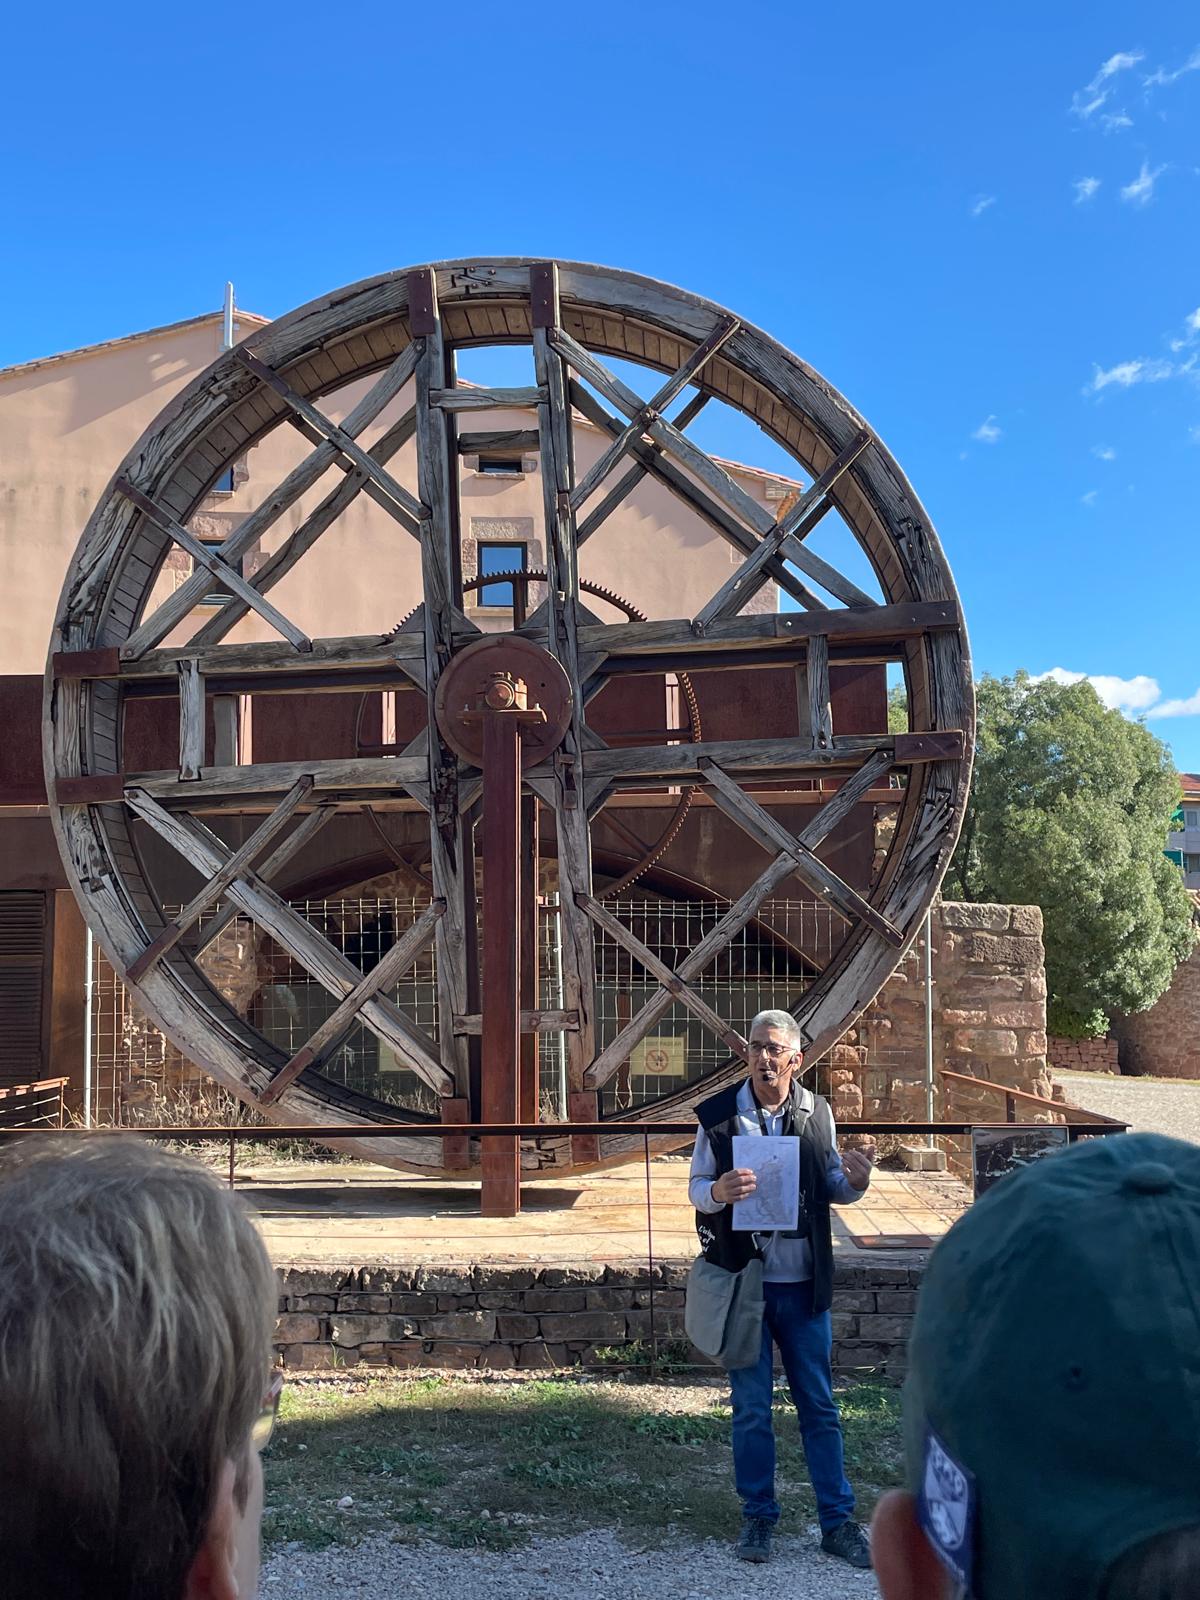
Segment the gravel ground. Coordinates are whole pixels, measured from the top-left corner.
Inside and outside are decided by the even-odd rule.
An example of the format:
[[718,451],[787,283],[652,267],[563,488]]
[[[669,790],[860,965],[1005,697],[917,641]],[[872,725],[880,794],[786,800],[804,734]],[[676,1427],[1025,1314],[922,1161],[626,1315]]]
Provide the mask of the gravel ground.
[[814,1549],[815,1525],[806,1537],[779,1537],[770,1565],[753,1566],[735,1561],[727,1545],[676,1541],[651,1548],[624,1545],[610,1530],[595,1530],[557,1539],[541,1539],[508,1552],[474,1552],[431,1545],[405,1546],[384,1538],[367,1539],[355,1547],[314,1551],[282,1548],[263,1565],[262,1600],[315,1600],[332,1592],[355,1594],[362,1600],[405,1600],[406,1596],[454,1595],[461,1600],[589,1600],[662,1600],[755,1600],[761,1596],[786,1595],[789,1600],[859,1600],[878,1596],[874,1578]]
[[1060,1072],[1055,1070],[1055,1078],[1063,1084],[1068,1100],[1084,1108],[1129,1122],[1133,1130],[1158,1132],[1200,1144],[1200,1085],[1173,1082],[1172,1080]]

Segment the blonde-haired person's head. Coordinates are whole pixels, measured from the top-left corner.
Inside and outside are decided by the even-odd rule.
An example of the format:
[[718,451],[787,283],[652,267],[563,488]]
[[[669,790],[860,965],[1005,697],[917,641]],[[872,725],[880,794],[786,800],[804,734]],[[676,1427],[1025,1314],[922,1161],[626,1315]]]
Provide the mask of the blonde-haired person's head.
[[27,1600],[235,1600],[247,1600],[256,1586],[262,1479],[251,1436],[267,1394],[277,1290],[265,1248],[241,1204],[198,1164],[128,1137],[27,1141],[0,1157],[0,1591]]

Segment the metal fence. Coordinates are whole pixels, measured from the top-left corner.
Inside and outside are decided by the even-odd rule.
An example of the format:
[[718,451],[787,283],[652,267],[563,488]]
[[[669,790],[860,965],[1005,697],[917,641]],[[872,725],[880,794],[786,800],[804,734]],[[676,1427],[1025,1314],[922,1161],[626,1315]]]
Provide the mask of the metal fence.
[[[102,1124],[142,1124],[173,1108],[212,1100],[216,1087],[146,1017],[97,946],[92,973],[90,1099],[93,1120]],[[791,1007],[828,962],[846,931],[842,918],[824,904],[774,899],[721,951],[694,986],[718,1014],[743,1033],[758,1010]],[[289,1056],[302,1046],[336,1006],[336,999],[248,919],[212,912],[199,922],[200,938],[219,917],[224,926],[198,956],[199,965],[229,1004]],[[601,1109],[607,1113],[649,1103],[702,1077],[727,1059],[727,1049],[682,1005],[673,1005],[604,1090]],[[297,910],[363,971],[368,970],[425,908],[427,901],[377,895],[293,901]],[[338,1083],[397,1107],[434,1114],[439,1106],[434,1093],[382,1042],[359,1023],[322,1069]],[[678,901],[643,893],[610,901],[610,907],[673,971],[727,909],[725,902]],[[600,930],[596,938],[597,1045],[604,1047],[659,988],[629,952]],[[435,955],[430,946],[389,994],[397,1006],[432,1037],[437,1038]],[[550,894],[539,906],[539,1003],[548,1010],[562,1007],[561,933],[557,898]],[[566,1054],[561,1036],[539,1038],[541,1109],[547,1121],[567,1117]]]

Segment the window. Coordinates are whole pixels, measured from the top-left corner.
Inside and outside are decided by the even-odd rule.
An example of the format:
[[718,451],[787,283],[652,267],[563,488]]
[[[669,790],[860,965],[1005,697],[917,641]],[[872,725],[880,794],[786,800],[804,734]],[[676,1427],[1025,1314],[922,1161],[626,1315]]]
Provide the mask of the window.
[[1200,873],[1200,854],[1194,853],[1187,853],[1184,857],[1184,870],[1187,875]]
[[[482,577],[506,572],[527,570],[527,544],[523,542],[481,542],[478,546],[478,575]],[[504,582],[484,584],[477,592],[479,605],[512,608],[514,604],[514,584]]]
[[232,493],[234,489],[234,468],[231,466],[223,471],[213,486],[212,492],[219,493]]
[[481,475],[504,476],[521,476],[523,472],[523,464],[520,457],[485,456],[481,455],[478,460],[478,471]]
[[1183,826],[1188,829],[1193,829],[1200,828],[1200,808],[1194,808],[1190,807],[1184,809],[1183,816]]

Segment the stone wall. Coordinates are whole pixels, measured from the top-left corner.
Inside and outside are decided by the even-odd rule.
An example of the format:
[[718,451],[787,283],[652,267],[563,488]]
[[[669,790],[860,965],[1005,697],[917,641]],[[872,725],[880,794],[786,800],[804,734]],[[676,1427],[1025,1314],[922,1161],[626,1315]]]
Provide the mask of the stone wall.
[[1166,993],[1148,1010],[1139,1014],[1113,1017],[1111,1026],[1119,1045],[1121,1071],[1135,1074],[1200,1079],[1200,948],[1199,944],[1187,960],[1180,964]]
[[[683,1333],[684,1288],[690,1261],[668,1261],[649,1268],[617,1268],[597,1263],[545,1268],[537,1265],[377,1266],[330,1270],[282,1269],[276,1348],[286,1368],[313,1370],[368,1365],[395,1367],[528,1371],[584,1366],[592,1369],[646,1363],[651,1337],[651,1297],[659,1357],[712,1365],[688,1345]],[[844,1374],[901,1377],[922,1265],[883,1259],[865,1266],[838,1264],[833,1319],[835,1371]]]
[[1101,1038],[1073,1039],[1051,1036],[1048,1042],[1048,1057],[1052,1066],[1062,1071],[1118,1073],[1120,1069],[1118,1054],[1118,1040],[1111,1036]]
[[[943,1081],[943,1070],[1026,1091],[1047,1100],[1046,1120],[1051,1119],[1052,1084],[1047,1066],[1046,995],[1041,911],[1038,907],[942,902],[934,906],[932,917],[933,1056],[936,1090],[935,1115],[948,1119],[1004,1120],[1004,1102],[997,1094]],[[828,1082],[835,1114],[839,1119],[924,1120],[926,1113],[924,934],[920,935],[860,1021],[830,1053]],[[1036,1107],[1021,1106],[1022,1120],[1041,1120]]]

